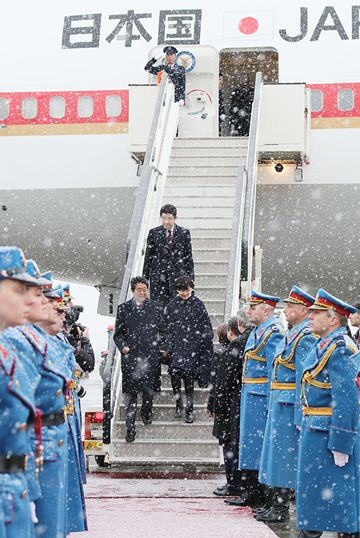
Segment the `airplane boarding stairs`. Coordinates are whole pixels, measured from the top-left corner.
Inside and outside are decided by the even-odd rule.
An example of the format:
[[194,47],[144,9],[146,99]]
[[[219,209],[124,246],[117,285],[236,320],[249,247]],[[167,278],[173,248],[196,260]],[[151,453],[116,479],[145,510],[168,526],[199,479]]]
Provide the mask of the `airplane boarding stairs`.
[[[261,79],[260,73],[257,77],[249,138],[232,137],[196,138],[176,138],[179,110],[173,98],[173,87],[164,76],[160,86],[129,233],[129,250],[118,304],[130,298],[130,279],[142,272],[147,235],[150,228],[158,225],[160,207],[166,203],[173,203],[178,208],[178,223],[191,231],[195,272],[195,293],[204,301],[214,328],[238,310],[241,280],[247,294],[251,279],[246,276],[252,274],[252,256],[246,255],[253,252],[253,219],[255,203],[255,185],[257,158],[256,148]],[[213,420],[208,417],[207,408],[208,390],[195,388],[194,424],[186,424],[183,419],[174,419],[175,402],[173,398],[169,374],[163,365],[161,392],[155,395],[153,421],[151,425],[142,425],[138,404],[137,436],[133,443],[125,443],[124,405],[122,399],[120,357],[112,342],[105,369],[104,380],[104,444],[108,446],[110,463],[120,468],[163,469],[170,471],[179,466],[187,470],[212,469],[219,466],[221,460],[218,442],[212,435]]]
[[[181,139],[176,137],[173,144],[161,205],[168,203],[174,204],[178,210],[178,224],[191,230],[195,271],[196,294],[205,304],[214,328],[224,320],[224,312],[236,182],[239,165],[246,162],[248,138]],[[142,425],[139,406],[137,418],[137,436],[134,443],[126,443],[125,439],[124,404],[120,404],[120,415],[116,423],[112,462],[123,465],[141,465],[152,464],[169,466],[186,465],[187,468],[220,464],[218,441],[212,435],[213,419],[209,418],[207,412],[208,390],[195,388],[195,420],[193,424],[187,424],[181,419],[174,419],[174,400],[167,368],[163,365],[162,376],[162,391],[154,396],[154,416],[152,425]],[[185,399],[184,390],[181,398]]]

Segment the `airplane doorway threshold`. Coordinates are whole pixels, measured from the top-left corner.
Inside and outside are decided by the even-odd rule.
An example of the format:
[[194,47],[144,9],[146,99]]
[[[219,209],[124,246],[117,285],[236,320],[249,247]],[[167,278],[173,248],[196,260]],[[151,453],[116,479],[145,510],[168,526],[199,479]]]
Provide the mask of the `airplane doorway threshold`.
[[270,47],[267,48],[261,47],[259,48],[229,48],[221,50],[219,56],[219,73],[223,75],[222,80],[222,87],[220,82],[220,89],[222,93],[220,100],[222,99],[223,113],[225,117],[220,123],[220,127],[219,132],[220,136],[247,136],[250,118],[250,113],[254,90],[256,73],[260,71],[263,75],[264,84],[274,84],[278,83],[279,71],[279,55],[277,49]]

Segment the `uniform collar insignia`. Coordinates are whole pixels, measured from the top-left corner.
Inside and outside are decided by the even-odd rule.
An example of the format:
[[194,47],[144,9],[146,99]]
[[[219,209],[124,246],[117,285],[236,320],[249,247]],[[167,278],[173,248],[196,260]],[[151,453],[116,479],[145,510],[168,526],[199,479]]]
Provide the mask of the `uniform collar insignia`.
[[19,326],[19,331],[26,337],[35,348],[38,351],[43,355],[45,353],[46,349],[46,341],[44,337],[38,333],[36,331],[34,328],[28,325],[24,325],[20,327]]
[[15,355],[13,351],[12,347],[4,345],[0,342],[0,365],[3,369],[7,375],[11,376],[13,374],[15,362]]
[[323,352],[329,345],[331,343],[339,336],[342,336],[346,334],[346,329],[342,327],[339,327],[333,331],[323,339],[321,339],[318,343],[318,347],[319,351]]

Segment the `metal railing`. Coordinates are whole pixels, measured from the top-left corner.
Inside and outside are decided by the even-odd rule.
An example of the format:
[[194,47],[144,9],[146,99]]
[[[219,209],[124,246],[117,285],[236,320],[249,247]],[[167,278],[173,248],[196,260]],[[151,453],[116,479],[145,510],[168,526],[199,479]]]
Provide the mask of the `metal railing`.
[[229,262],[224,313],[224,321],[228,319],[237,312],[239,305],[239,300],[241,289],[241,281],[245,281],[245,289],[241,290],[247,295],[250,291],[252,278],[255,208],[257,172],[257,144],[261,98],[261,91],[263,83],[261,73],[257,73],[256,78],[254,96],[252,107],[246,168],[240,164],[237,177],[233,216],[233,222],[231,238],[231,246]]
[[[168,81],[167,75],[163,76],[159,89],[159,94],[157,99],[141,176],[129,230],[127,245],[128,255],[121,289],[117,305],[121,304],[129,298],[130,292],[130,281],[133,276],[141,275],[143,266],[148,230],[155,225],[157,221],[162,199],[164,185],[167,173],[171,150],[178,123],[179,105],[174,102],[174,85]],[[104,443],[110,444],[112,435],[112,424],[119,409],[121,394],[121,360],[112,337],[110,347],[103,374],[104,390],[103,406],[104,410],[103,439]]]

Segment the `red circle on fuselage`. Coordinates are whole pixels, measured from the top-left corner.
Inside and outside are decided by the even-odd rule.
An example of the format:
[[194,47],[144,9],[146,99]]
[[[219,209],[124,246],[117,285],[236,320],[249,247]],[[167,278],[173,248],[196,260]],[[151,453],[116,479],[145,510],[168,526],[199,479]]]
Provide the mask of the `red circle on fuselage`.
[[245,17],[240,20],[238,24],[238,28],[241,33],[246,34],[251,34],[255,33],[258,29],[259,28],[259,24],[258,20],[252,17]]

